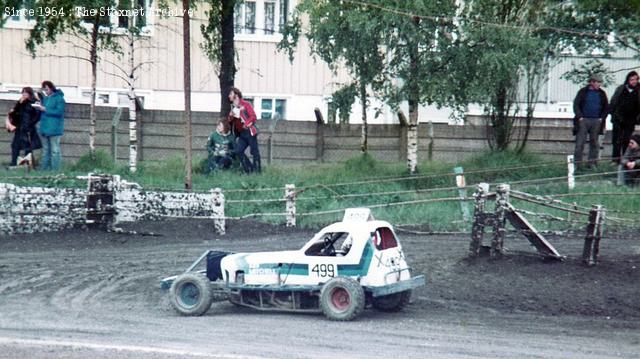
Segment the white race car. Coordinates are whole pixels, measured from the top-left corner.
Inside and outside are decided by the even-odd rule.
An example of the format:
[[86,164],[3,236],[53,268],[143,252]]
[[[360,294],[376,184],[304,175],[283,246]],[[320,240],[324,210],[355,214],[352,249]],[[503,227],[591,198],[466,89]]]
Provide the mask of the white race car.
[[[412,276],[397,236],[389,222],[374,220],[368,208],[355,208],[346,210],[343,221],[325,227],[299,250],[272,252],[244,253],[232,253],[217,251],[207,251],[182,274],[165,278],[160,287],[170,290],[170,300],[174,308],[182,315],[202,315],[211,307],[214,290],[224,291],[233,304],[264,310],[311,312],[321,312],[333,320],[351,320],[358,316],[368,304],[382,311],[399,311],[409,303],[412,289],[425,283],[424,276]],[[206,258],[206,269],[198,271],[193,270]]]

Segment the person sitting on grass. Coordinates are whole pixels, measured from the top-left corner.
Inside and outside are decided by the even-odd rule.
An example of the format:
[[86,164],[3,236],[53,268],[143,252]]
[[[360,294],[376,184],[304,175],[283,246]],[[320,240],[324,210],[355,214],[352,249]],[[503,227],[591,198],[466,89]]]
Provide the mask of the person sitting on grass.
[[630,185],[635,185],[639,183],[640,177],[640,134],[635,134],[631,136],[629,143],[621,161],[622,168],[624,171],[624,180],[625,184]]
[[215,131],[210,136],[207,143],[208,158],[205,170],[205,174],[209,174],[219,169],[228,169],[232,163],[232,157],[235,140],[235,136],[231,133],[229,122],[223,119],[219,121]]

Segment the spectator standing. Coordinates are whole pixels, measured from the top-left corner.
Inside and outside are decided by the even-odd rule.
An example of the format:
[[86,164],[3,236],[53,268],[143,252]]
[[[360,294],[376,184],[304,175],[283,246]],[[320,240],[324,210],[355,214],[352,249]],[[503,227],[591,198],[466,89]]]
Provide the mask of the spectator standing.
[[42,142],[43,154],[40,169],[57,171],[60,169],[61,161],[60,141],[64,131],[64,120],[65,102],[63,92],[59,89],[50,81],[43,81],[42,86],[45,95],[40,105],[34,105],[41,113],[39,131]]
[[[257,136],[258,136],[258,131],[255,125],[257,118],[254,110],[251,104],[247,101],[243,99],[241,91],[235,87],[230,90],[228,98],[231,103],[232,108],[229,115],[229,119],[233,133],[237,139],[236,145],[234,149],[234,153],[241,162],[246,173],[255,172],[261,172],[261,162]],[[251,163],[245,154],[245,151],[248,146],[254,163]]]
[[207,143],[208,158],[207,165],[204,172],[208,174],[218,169],[228,169],[232,163],[232,156],[235,143],[235,137],[231,132],[229,123],[225,120],[220,120],[215,131],[211,134]]
[[640,177],[640,134],[635,134],[630,137],[628,146],[621,160],[622,169],[624,170],[624,180],[625,184],[630,185],[636,185]]
[[638,81],[639,77],[637,71],[632,71],[627,74],[624,84],[618,87],[615,91],[611,99],[610,106],[611,120],[613,125],[612,138],[612,161],[619,163],[621,155],[627,148],[630,138],[634,131],[635,126],[638,122],[640,114],[640,98]]
[[582,159],[585,142],[589,139],[589,146],[588,165],[591,169],[596,166],[599,153],[599,149],[598,136],[604,133],[605,121],[608,114],[608,99],[605,91],[601,89],[602,79],[599,75],[590,75],[589,84],[579,90],[574,100],[573,107],[575,116],[574,120],[573,133],[576,137],[576,142],[574,156],[575,163],[582,167]]
[[33,150],[40,149],[42,146],[36,129],[36,125],[39,120],[39,111],[33,106],[35,103],[34,92],[31,87],[24,87],[21,92],[21,97],[9,113],[15,126],[14,137],[11,145],[12,151],[11,162],[11,166],[16,166],[18,157],[20,156],[20,152],[24,151],[25,157],[33,152]]

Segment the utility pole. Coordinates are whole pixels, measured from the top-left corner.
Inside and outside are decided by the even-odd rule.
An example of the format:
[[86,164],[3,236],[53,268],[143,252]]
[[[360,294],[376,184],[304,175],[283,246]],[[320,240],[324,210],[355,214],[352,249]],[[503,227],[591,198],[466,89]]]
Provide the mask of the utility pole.
[[186,156],[185,173],[185,189],[190,190],[192,189],[192,133],[191,98],[190,45],[190,19],[189,14],[190,4],[190,0],[183,0],[183,48],[184,68],[183,72],[184,80],[184,95],[185,109],[184,113],[185,123],[185,152]]

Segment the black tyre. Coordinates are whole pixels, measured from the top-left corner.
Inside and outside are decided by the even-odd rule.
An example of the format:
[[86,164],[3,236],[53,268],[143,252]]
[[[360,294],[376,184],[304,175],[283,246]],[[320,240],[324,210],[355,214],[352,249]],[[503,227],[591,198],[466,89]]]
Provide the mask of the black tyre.
[[210,307],[212,303],[212,289],[208,278],[199,273],[187,273],[177,277],[172,284],[170,291],[170,301],[175,310],[182,315],[189,316],[198,316],[204,314]]
[[405,291],[401,292],[379,297],[373,297],[373,307],[378,310],[385,312],[396,312],[400,311],[408,305],[410,301],[412,293],[410,289]]
[[358,282],[353,279],[345,277],[337,277],[328,281],[322,288],[320,296],[320,305],[322,310],[326,317],[332,320],[343,321],[348,321],[353,319],[359,315],[364,310],[365,304],[365,294],[363,289]]

